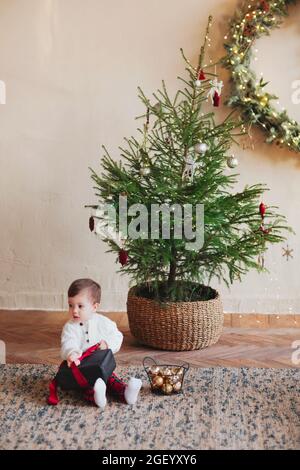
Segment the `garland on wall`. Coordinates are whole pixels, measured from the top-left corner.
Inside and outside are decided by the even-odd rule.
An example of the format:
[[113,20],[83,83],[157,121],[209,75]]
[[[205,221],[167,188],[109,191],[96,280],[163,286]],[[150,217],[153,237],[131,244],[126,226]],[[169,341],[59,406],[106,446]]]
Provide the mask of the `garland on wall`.
[[265,35],[270,35],[271,31],[280,25],[288,13],[288,5],[298,0],[249,0],[244,2],[231,21],[229,34],[223,38],[227,41],[224,46],[228,53],[222,60],[223,65],[230,70],[232,86],[231,96],[227,101],[228,106],[240,108],[244,119],[251,124],[255,123],[262,127],[266,134],[266,143],[274,142],[278,145],[285,146],[296,152],[300,152],[300,125],[294,120],[289,118],[285,110],[280,112],[272,105],[272,101],[278,99],[278,97],[265,91],[266,83],[262,77],[258,80],[250,64],[253,46],[256,40]]

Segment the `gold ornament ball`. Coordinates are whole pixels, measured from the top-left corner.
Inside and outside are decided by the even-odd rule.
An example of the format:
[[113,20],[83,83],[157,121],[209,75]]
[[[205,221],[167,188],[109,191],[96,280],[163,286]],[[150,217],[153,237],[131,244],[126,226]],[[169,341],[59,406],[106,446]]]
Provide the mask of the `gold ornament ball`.
[[173,386],[173,390],[176,392],[180,391],[182,386],[181,382],[176,382]]
[[149,366],[148,373],[151,375],[157,375],[159,371],[159,368],[156,366],[151,366],[150,368]]
[[158,375],[156,376],[152,379],[152,384],[155,388],[159,388],[163,386],[164,382],[162,377]]
[[171,384],[167,383],[162,386],[162,391],[166,394],[171,394],[173,390],[173,386]]
[[172,382],[173,384],[177,383],[180,379],[178,375],[173,375],[172,378]]
[[268,103],[268,98],[267,96],[263,96],[260,100],[260,102],[261,106],[265,107]]

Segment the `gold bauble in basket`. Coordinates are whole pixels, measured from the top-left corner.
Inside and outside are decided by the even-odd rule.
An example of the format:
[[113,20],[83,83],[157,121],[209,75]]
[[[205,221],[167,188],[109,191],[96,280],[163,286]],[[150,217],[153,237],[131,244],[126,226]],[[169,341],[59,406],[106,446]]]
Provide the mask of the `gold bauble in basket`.
[[162,387],[162,391],[166,394],[171,394],[173,391],[173,387],[172,385],[168,383],[164,383]]
[[172,374],[171,379],[172,384],[174,384],[180,381],[181,380],[179,376],[177,375],[173,375]]
[[164,382],[163,378],[159,375],[156,375],[152,380],[152,384],[154,388],[159,388],[163,386]]
[[180,382],[176,382],[173,386],[173,389],[175,392],[179,392],[180,391],[182,387],[182,383]]
[[171,376],[172,374],[172,369],[168,367],[167,367],[163,369],[162,374],[165,376]]
[[149,373],[152,375],[156,375],[160,372],[160,368],[157,366],[153,366],[149,368]]
[[[181,392],[183,389],[183,383],[185,372],[189,369],[189,365],[186,362],[185,365],[158,365],[155,360],[150,357],[145,357],[143,363],[144,367],[149,379],[152,391],[169,395]],[[146,365],[146,360],[151,360],[155,364]]]

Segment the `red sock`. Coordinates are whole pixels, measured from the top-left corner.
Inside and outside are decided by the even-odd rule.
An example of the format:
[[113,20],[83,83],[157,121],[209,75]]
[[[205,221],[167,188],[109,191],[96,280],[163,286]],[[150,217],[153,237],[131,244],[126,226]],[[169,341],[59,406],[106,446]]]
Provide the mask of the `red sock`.
[[89,388],[84,391],[84,399],[89,402],[93,404],[95,404],[94,396],[94,392],[93,388]]
[[54,379],[50,382],[49,387],[49,394],[47,402],[50,405],[57,405],[59,401],[57,394],[57,384],[55,379]]
[[109,378],[107,382],[107,391],[119,399],[123,402],[126,403],[124,393],[127,386],[127,384],[120,379],[114,372]]

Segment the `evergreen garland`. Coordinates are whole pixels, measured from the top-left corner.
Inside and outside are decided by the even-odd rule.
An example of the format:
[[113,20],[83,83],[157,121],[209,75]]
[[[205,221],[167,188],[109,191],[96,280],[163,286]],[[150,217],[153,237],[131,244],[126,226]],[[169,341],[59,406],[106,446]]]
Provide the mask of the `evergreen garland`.
[[300,152],[300,125],[294,120],[289,118],[285,110],[281,112],[274,107],[271,102],[278,99],[276,95],[265,92],[264,88],[267,84],[262,77],[259,81],[250,66],[253,45],[261,36],[269,35],[274,28],[278,28],[288,13],[288,6],[297,0],[258,0],[252,1],[246,0],[238,9],[230,23],[230,32],[225,36],[226,42],[224,46],[228,53],[221,61],[226,68],[230,70],[231,76],[232,89],[227,104],[240,109],[246,122],[258,124],[267,134],[266,143],[274,142],[278,145],[285,146],[296,152]]

